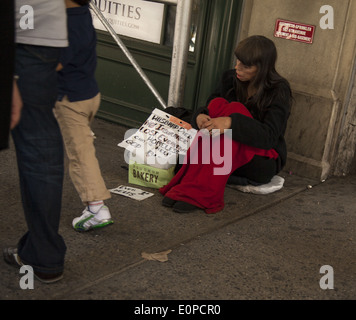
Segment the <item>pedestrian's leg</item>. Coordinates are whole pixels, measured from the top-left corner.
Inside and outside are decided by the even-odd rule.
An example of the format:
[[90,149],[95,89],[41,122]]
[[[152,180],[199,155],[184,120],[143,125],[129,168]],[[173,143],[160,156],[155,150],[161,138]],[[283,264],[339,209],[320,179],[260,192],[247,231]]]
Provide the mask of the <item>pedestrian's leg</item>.
[[55,114],[60,126],[69,162],[69,173],[72,181],[83,203],[87,204],[90,201],[106,200],[110,198],[111,194],[107,189],[101,173],[100,165],[96,156],[96,152],[94,144],[94,139],[91,133],[90,120],[93,116],[94,112],[98,105],[98,101],[90,99],[82,101],[70,102],[65,96],[62,101],[56,101]]
[[106,186],[102,176],[94,144],[94,138],[91,131],[90,124],[100,105],[100,93],[97,96],[91,99],[81,101],[71,102],[65,96],[61,101],[57,101],[54,112],[60,126],[69,161],[69,173],[72,181],[82,201],[86,207],[79,217],[74,218],[72,224],[75,230],[80,231],[86,231],[95,228],[100,228],[112,224],[111,214],[109,209],[103,201],[112,197]]
[[13,139],[15,144],[17,157],[22,200],[28,231],[20,240],[18,246],[18,253],[23,263],[31,265],[35,271],[51,274],[63,271],[66,248],[63,238],[58,233],[61,209],[63,176],[63,146],[60,130],[53,114],[53,108],[56,98],[56,75],[55,68],[57,64],[59,55],[59,49],[36,46],[18,45],[16,55],[16,71],[19,76],[18,85],[24,103],[20,124],[12,131]]

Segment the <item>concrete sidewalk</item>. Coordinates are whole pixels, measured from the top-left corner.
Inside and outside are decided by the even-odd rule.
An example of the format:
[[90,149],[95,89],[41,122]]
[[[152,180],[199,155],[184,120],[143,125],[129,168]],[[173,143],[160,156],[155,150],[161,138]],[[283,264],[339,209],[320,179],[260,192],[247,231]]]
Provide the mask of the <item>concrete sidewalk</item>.
[[[0,265],[0,300],[18,299],[83,300],[89,299],[102,300],[265,300],[280,299],[356,300],[356,177],[331,178],[323,183],[299,177],[289,173],[280,174],[285,178],[284,189],[269,195],[255,195],[240,192],[230,187],[226,187],[225,198],[226,206],[223,211],[213,215],[207,215],[201,211],[188,214],[177,214],[170,209],[161,206],[162,197],[156,190],[133,186],[155,193],[153,197],[140,202],[114,194],[107,202],[116,223],[103,229],[84,233],[75,232],[71,225],[72,219],[80,214],[83,207],[66,171],[64,189],[62,217],[60,231],[67,244],[67,252],[64,279],[57,283],[48,285],[35,281],[33,290],[21,290],[19,283],[22,274],[1,260]],[[14,146],[0,153],[0,197],[2,206],[0,232],[0,248],[15,244],[26,230],[20,199]],[[96,118],[93,129],[97,137],[96,142],[97,154],[107,186],[111,189],[121,185],[129,186],[122,148],[116,147],[128,129]],[[142,252],[157,253],[171,249],[166,262],[150,261],[141,257]],[[334,289],[324,289],[320,288],[320,281],[325,284],[325,276],[332,276],[330,269],[321,273],[320,268],[325,265],[332,266]]]

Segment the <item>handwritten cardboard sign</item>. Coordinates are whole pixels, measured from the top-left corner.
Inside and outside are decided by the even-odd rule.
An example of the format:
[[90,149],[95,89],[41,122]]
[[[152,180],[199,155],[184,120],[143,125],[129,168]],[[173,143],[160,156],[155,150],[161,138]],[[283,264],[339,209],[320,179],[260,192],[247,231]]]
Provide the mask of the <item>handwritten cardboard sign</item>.
[[131,153],[130,158],[130,162],[135,162],[139,164],[146,164],[156,168],[164,169],[168,169],[175,166],[179,155],[185,155],[191,144],[197,132],[190,124],[163,111],[156,108],[138,130],[117,145],[122,147]]

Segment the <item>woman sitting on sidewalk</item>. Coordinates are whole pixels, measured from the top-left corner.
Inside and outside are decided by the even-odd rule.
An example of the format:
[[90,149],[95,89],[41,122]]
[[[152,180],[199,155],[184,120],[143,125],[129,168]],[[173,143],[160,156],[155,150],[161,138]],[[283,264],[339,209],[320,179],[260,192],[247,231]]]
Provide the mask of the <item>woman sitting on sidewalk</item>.
[[[276,47],[271,40],[263,36],[251,36],[240,42],[237,47],[235,53],[237,59],[235,69],[226,71],[223,76],[219,89],[208,99],[208,107],[198,110],[192,117],[193,126],[200,130],[187,153],[184,164],[168,185],[159,190],[164,196],[162,204],[168,207],[172,207],[175,212],[186,213],[201,207],[207,213],[215,213],[224,209],[224,191],[226,183],[231,175],[245,178],[258,184],[268,183],[274,175],[281,171],[286,162],[287,152],[284,136],[291,107],[292,95],[288,81],[277,73],[275,66],[277,55]],[[202,145],[205,133],[211,133],[211,148]],[[219,151],[224,162],[215,163]]]

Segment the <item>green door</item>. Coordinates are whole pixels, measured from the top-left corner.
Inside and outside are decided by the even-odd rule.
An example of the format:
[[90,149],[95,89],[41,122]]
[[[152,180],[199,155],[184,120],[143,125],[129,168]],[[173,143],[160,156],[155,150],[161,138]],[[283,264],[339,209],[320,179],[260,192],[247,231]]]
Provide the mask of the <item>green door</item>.
[[[184,94],[183,106],[188,109],[193,110],[205,104],[206,99],[219,82],[222,72],[232,66],[234,48],[236,43],[241,12],[242,0],[195,0],[193,6],[193,12],[191,32],[192,36],[190,45]],[[138,127],[148,116],[154,108],[163,108],[108,32],[98,31],[98,42],[97,46],[98,64],[96,75],[102,95],[102,101],[98,117],[130,127]],[[161,44],[157,44],[126,37],[120,37],[152,83],[165,101],[168,101],[173,36],[175,12],[176,7],[165,5],[165,22]]]

